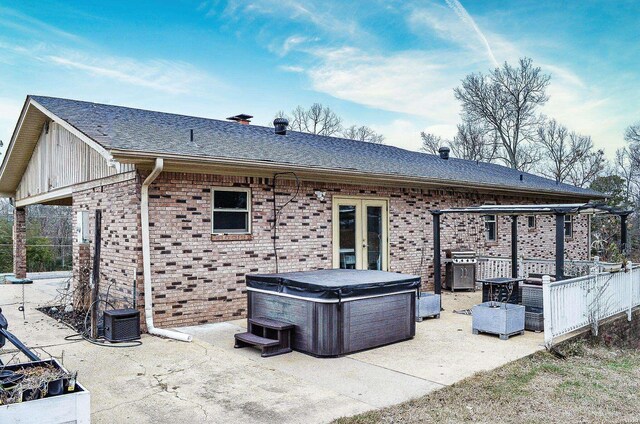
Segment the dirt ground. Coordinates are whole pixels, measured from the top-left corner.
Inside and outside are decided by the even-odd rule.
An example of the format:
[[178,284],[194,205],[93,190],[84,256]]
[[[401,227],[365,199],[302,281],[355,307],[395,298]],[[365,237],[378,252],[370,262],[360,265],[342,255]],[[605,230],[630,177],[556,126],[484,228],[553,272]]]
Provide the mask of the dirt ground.
[[545,351],[536,353],[491,371],[483,372],[425,396],[401,404],[351,417],[335,420],[335,424],[468,422],[535,423],[543,422],[550,423],[637,422],[640,415],[640,350],[609,348],[580,341],[568,343],[560,349],[566,357],[561,359]]

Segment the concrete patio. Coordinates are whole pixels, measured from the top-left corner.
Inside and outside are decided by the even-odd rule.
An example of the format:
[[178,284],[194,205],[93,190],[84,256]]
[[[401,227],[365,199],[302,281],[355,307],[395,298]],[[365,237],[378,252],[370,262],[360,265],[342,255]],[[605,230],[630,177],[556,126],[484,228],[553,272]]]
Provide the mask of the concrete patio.
[[[92,420],[97,423],[126,422],[146,423],[169,422],[257,422],[322,423],[337,418],[393,404],[428,393],[484,370],[489,370],[542,349],[543,335],[528,332],[504,342],[491,335],[471,335],[471,317],[453,313],[454,309],[466,309],[479,302],[480,293],[444,293],[442,319],[432,319],[416,324],[417,335],[412,340],[338,358],[319,359],[295,352],[271,358],[261,358],[257,349],[233,349],[233,334],[244,330],[244,320],[182,328],[178,330],[194,335],[194,343],[184,343],[143,335],[142,346],[131,348],[111,348],[95,346],[86,342],[68,342],[63,338],[73,333],[70,329],[35,310],[39,306],[49,303],[61,285],[61,280],[41,280],[25,287],[26,321],[17,309],[22,299],[22,286],[0,285],[0,305],[9,321],[10,330],[29,346],[39,346],[35,351],[43,358],[54,356],[62,359],[68,369],[79,371],[79,379],[92,393]],[[14,355],[10,345],[0,352],[0,358],[6,361]]]

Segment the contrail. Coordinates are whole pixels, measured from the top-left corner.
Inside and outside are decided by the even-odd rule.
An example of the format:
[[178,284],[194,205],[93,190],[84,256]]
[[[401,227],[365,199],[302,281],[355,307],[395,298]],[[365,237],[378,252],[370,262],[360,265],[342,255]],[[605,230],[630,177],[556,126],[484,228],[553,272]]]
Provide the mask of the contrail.
[[458,0],[445,0],[447,4],[458,16],[461,20],[471,26],[481,40],[484,44],[490,58],[495,66],[498,67],[499,65],[485,36],[478,27],[473,19],[462,5]]

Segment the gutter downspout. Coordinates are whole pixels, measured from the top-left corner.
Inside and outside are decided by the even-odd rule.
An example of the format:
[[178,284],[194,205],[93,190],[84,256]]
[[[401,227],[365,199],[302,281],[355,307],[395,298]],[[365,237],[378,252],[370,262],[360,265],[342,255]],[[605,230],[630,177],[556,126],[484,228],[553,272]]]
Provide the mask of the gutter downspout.
[[192,342],[192,336],[190,335],[171,330],[156,328],[153,322],[153,304],[152,293],[151,270],[150,247],[149,222],[149,185],[156,179],[163,169],[163,158],[156,158],[154,168],[144,181],[141,188],[141,213],[142,235],[143,272],[144,278],[144,296],[145,318],[148,333],[150,334],[187,342]]

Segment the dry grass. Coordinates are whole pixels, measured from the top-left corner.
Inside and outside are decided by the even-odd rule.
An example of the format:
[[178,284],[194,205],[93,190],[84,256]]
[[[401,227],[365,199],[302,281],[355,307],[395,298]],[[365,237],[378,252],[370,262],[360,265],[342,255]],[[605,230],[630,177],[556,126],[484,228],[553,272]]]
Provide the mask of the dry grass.
[[549,423],[560,422],[637,422],[640,415],[640,350],[622,350],[590,345],[583,342],[574,342],[561,347],[566,359],[561,359],[547,352],[540,352],[489,372],[480,373],[453,385],[419,398],[394,406],[352,417],[335,420],[335,424],[470,422],[532,423],[545,422]]

